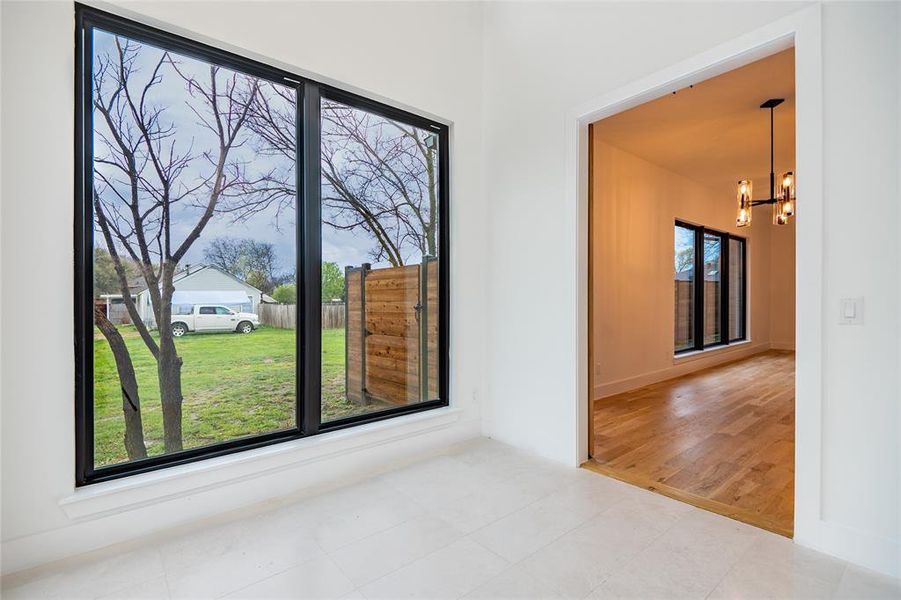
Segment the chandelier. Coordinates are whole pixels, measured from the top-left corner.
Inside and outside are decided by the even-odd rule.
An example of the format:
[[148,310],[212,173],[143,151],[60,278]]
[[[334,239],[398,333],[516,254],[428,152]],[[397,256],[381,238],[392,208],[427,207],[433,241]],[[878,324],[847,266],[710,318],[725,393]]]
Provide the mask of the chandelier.
[[770,109],[770,156],[769,197],[765,199],[753,200],[752,191],[752,181],[748,179],[739,181],[737,187],[738,212],[737,217],[737,227],[750,226],[752,221],[752,208],[761,205],[773,205],[773,223],[777,225],[785,225],[794,214],[796,202],[795,191],[795,177],[792,170],[782,174],[777,188],[774,170],[774,109],[785,100],[781,98],[772,98],[761,104],[760,108]]

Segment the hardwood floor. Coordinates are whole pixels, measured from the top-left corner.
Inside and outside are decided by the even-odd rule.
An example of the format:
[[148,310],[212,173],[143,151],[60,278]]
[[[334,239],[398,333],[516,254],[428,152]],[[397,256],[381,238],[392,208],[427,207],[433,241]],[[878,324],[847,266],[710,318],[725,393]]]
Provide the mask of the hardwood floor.
[[770,351],[741,360],[595,401],[593,407],[594,430],[592,460],[585,467],[605,474],[789,537],[793,532],[794,437],[794,352]]

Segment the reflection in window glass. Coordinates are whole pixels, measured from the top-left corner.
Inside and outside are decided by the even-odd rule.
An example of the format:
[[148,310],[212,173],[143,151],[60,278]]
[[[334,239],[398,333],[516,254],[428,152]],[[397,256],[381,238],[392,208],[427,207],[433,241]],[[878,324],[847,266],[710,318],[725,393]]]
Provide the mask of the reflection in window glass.
[[745,339],[745,319],[744,280],[745,276],[744,269],[745,263],[744,259],[745,245],[743,240],[732,237],[729,241],[729,341],[735,341]]
[[439,155],[437,134],[328,99],[321,100],[322,232],[322,373],[321,418],[323,423],[426,401],[438,398],[438,281]]
[[675,263],[674,274],[675,296],[675,351],[685,350],[694,347],[694,296],[695,274],[694,268],[695,254],[695,231],[676,224],[675,229]]
[[[295,331],[265,325],[261,314],[281,286],[295,285],[295,207],[293,190],[277,184],[281,181],[293,182],[296,158],[293,146],[295,90],[96,29],[93,34],[93,136],[94,226],[93,275],[94,307],[93,362],[94,467],[158,456],[295,426]],[[290,145],[281,153],[265,135],[264,119],[277,114]]]
[[721,321],[722,267],[722,245],[721,236],[705,232],[703,237],[704,281],[704,345],[722,342]]

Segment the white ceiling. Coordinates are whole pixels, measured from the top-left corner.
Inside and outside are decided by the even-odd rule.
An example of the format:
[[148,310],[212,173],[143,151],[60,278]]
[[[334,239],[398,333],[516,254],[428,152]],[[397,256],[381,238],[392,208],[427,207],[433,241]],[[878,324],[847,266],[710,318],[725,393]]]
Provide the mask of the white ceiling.
[[785,102],[775,109],[775,173],[794,169],[795,153],[794,115],[795,111],[794,78],[794,50],[790,49],[779,53],[595,123],[599,136],[608,143],[667,169],[714,188],[733,186],[740,179],[751,178],[754,183],[754,197],[768,196],[769,176],[769,111],[758,107],[768,98],[784,98]]

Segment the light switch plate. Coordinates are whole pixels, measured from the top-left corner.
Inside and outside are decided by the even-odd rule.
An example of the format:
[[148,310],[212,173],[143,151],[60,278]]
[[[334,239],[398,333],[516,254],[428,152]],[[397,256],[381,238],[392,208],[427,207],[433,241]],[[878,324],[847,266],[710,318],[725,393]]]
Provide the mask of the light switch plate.
[[843,298],[840,300],[839,321],[839,325],[863,325],[863,319],[864,301],[863,297],[857,297],[855,298]]

